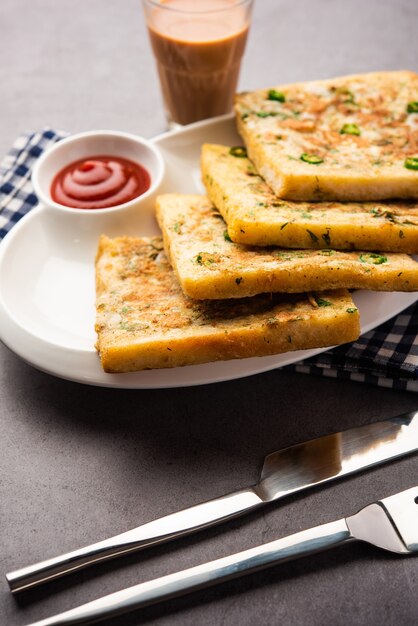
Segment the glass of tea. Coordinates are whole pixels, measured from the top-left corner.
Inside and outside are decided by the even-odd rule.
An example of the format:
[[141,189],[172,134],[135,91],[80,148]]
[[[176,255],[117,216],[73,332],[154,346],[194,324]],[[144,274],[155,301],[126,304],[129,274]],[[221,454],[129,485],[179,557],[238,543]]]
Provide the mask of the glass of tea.
[[170,128],[227,113],[231,110],[251,19],[253,0],[143,0],[144,12],[153,51],[156,60],[168,123]]

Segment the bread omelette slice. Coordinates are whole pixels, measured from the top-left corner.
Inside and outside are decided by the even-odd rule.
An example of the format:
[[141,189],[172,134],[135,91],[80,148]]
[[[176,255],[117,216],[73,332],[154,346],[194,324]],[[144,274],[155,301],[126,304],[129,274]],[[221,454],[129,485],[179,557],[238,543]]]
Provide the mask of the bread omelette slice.
[[400,201],[388,203],[295,202],[279,199],[259,174],[254,165],[246,156],[245,148],[237,147],[231,148],[219,145],[206,144],[202,146],[201,159],[202,178],[209,197],[222,214],[228,225],[228,234],[234,242],[255,245],[277,245],[292,248],[324,248],[368,250],[383,250],[395,252],[418,253],[418,202],[409,203]]
[[418,198],[418,75],[409,71],[397,71],[352,75],[333,79],[291,84],[239,94],[236,98],[235,107],[238,129],[247,147],[249,155],[260,173],[277,195],[283,198],[301,201],[339,200],[344,201],[366,201],[397,198]]
[[337,251],[332,249],[314,250],[292,250],[274,247],[250,247],[234,243],[230,240],[223,218],[206,196],[174,194],[165,194],[157,197],[157,219],[162,230],[165,249],[183,290],[191,298],[202,299],[237,298],[267,292],[286,292],[290,293],[345,288],[358,288],[385,291],[418,291],[418,263],[406,254]]
[[167,368],[223,360],[269,355],[295,350],[334,345],[352,341],[359,336],[359,313],[346,289],[308,296],[304,294],[277,296],[269,294],[235,300],[195,301],[184,295],[165,256],[161,238],[144,238],[122,237],[112,239],[101,235],[96,258],[96,317],[97,347],[105,372],[127,372],[153,368]]

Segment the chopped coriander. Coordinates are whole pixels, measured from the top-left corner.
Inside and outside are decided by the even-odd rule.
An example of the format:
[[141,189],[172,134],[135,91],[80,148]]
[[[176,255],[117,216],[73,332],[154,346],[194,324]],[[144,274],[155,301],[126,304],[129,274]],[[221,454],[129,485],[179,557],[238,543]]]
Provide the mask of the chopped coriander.
[[307,163],[312,164],[318,165],[322,163],[323,163],[323,159],[317,155],[304,153],[300,156],[300,160],[301,160]]
[[318,237],[311,231],[308,229],[306,229],[306,230],[310,237],[312,241],[316,243],[317,242],[319,241]]
[[318,306],[321,307],[332,306],[332,303],[329,301],[325,299],[318,297],[319,298],[315,298],[315,300]]
[[408,103],[407,108],[407,112],[410,113],[418,113],[418,101],[412,101]]
[[387,257],[376,253],[362,253],[359,258],[361,262],[365,263],[369,263],[377,265],[382,264],[387,262]]
[[277,102],[282,102],[282,103],[286,101],[286,97],[284,93],[276,90],[274,89],[270,89],[268,93],[268,100],[279,101]]
[[225,230],[223,234],[225,241],[232,242],[232,240],[229,235],[227,230]]
[[235,280],[236,284],[238,285],[242,282],[243,278],[241,277],[237,277]]
[[322,238],[327,246],[329,247],[331,244],[331,238],[329,234],[329,228],[322,236]]
[[357,312],[358,309],[354,307],[351,307],[346,309],[346,312],[351,314]]
[[228,153],[232,156],[240,158],[246,158],[247,156],[247,152],[246,148],[241,146],[236,146],[238,147],[231,147]]
[[216,258],[215,258],[208,253],[204,252],[197,254],[194,258],[194,260],[197,264],[202,265],[209,267],[217,262]]
[[371,214],[375,217],[382,217],[393,223],[397,223],[397,220],[395,215],[390,211],[385,210],[375,207],[371,210]]
[[345,104],[356,104],[355,101],[355,97],[353,93],[351,91],[347,89],[344,94],[346,97],[346,99],[344,101]]
[[404,167],[411,170],[418,170],[418,157],[410,157],[406,159],[404,163]]
[[350,123],[348,124],[344,124],[340,130],[340,134],[348,134],[356,136],[360,136],[361,132],[360,133],[360,129],[357,124]]

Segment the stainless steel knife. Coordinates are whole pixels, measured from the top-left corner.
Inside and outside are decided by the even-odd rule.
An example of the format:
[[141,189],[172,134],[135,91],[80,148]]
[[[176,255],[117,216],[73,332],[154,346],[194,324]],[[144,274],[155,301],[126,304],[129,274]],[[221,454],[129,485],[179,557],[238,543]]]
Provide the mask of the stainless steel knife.
[[289,495],[387,461],[418,450],[418,411],[371,424],[329,435],[274,452],[265,458],[259,482],[255,485],[205,502],[155,520],[108,539],[68,553],[9,573],[6,577],[12,592],[19,592],[94,564],[192,533],[204,528],[215,525]]

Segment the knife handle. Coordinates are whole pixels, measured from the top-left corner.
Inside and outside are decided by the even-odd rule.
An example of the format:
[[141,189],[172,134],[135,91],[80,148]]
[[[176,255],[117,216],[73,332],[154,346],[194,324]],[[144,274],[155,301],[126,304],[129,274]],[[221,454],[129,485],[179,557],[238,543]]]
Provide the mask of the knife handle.
[[29,626],[71,626],[77,624],[88,624],[112,617],[202,588],[206,587],[268,567],[277,563],[324,550],[354,539],[347,527],[345,518],[318,526],[260,546],[156,579],[139,584],[111,594],[52,617],[37,622]]
[[263,501],[253,488],[247,488],[226,495],[188,508],[142,525],[136,528],[113,537],[83,548],[5,574],[11,591],[15,593],[31,588],[48,581],[85,568],[91,565],[129,553],[140,550],[148,546],[165,542],[180,536],[184,536],[213,525],[262,505]]

